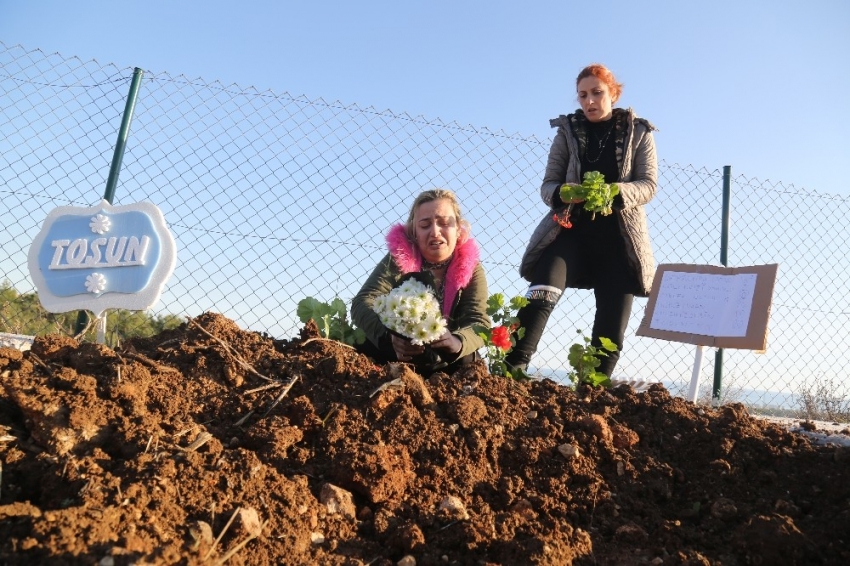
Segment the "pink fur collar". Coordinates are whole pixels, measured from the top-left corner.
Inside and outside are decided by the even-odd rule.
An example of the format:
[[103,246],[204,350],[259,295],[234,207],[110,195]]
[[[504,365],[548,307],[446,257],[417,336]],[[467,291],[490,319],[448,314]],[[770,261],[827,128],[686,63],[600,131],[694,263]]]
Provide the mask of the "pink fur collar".
[[[442,308],[444,316],[448,317],[452,306],[459,290],[468,285],[480,258],[478,245],[472,237],[468,236],[463,243],[458,242],[454,253],[454,257],[447,270]],[[400,270],[404,274],[422,271],[422,257],[415,243],[408,239],[404,225],[398,224],[393,226],[387,234],[386,239],[391,256]]]

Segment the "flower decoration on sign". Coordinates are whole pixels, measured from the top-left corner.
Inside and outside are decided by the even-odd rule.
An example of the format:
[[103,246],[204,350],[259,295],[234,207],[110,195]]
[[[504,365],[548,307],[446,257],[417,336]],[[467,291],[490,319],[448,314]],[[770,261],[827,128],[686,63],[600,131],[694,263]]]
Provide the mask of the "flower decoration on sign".
[[391,290],[388,294],[377,297],[374,302],[373,309],[379,316],[382,323],[390,330],[410,339],[412,344],[419,345],[427,344],[439,338],[447,330],[447,323],[441,314],[440,305],[428,286],[414,279],[409,279],[400,286]]
[[89,293],[97,294],[103,292],[106,286],[106,280],[105,276],[99,273],[92,273],[86,277],[85,283],[86,289]]
[[106,216],[102,214],[97,214],[96,216],[92,217],[89,225],[93,233],[102,234],[110,230],[111,225],[110,219]]

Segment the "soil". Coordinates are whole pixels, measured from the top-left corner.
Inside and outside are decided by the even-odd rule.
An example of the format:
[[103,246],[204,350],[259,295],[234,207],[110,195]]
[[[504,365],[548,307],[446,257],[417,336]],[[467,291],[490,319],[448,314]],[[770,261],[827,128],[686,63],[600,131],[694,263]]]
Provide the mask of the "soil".
[[778,425],[751,417],[742,404],[707,409],[672,396],[659,384],[639,393],[624,385],[615,389],[572,388],[547,380],[519,383],[489,375],[484,362],[425,379],[403,364],[380,366],[341,343],[321,339],[314,324],[305,325],[299,336],[287,341],[244,330],[222,315],[206,313],[154,338],[136,339],[115,349],[56,335],[37,338],[29,352],[0,348],[0,564],[168,565],[173,564],[398,565],[849,564],[850,555],[850,447],[817,444]]

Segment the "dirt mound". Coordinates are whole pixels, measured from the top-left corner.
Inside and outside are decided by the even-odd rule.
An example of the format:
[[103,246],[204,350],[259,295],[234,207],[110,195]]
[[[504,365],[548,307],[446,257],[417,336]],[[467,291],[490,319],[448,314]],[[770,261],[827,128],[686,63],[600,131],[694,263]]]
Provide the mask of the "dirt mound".
[[424,380],[399,363],[381,367],[342,344],[321,339],[311,324],[290,342],[242,330],[225,317],[207,313],[157,337],[131,342],[116,350],[57,336],[37,338],[29,353],[0,348],[0,564],[136,564],[510,565],[531,564],[850,564],[850,448],[814,445],[805,437],[749,416],[741,404],[710,411],[671,396],[659,386],[640,394],[628,388],[573,390],[546,380],[522,385],[488,375],[483,364]]

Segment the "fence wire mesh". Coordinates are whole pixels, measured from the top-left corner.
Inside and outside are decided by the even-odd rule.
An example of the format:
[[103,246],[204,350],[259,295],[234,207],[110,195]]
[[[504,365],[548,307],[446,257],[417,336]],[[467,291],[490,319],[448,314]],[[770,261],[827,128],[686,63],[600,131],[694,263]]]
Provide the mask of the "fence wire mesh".
[[[405,221],[412,198],[423,189],[439,187],[455,190],[480,246],[491,292],[521,295],[527,288],[516,269],[531,231],[546,210],[537,193],[551,141],[417,116],[194,79],[145,70],[113,204],[150,201],[161,209],[177,243],[178,264],[151,316],[158,321],[218,311],[244,328],[283,338],[293,337],[300,327],[295,305],[304,297],[350,301],[385,250],[384,236],[391,224]],[[91,206],[102,199],[133,70],[0,44],[0,129],[0,186],[3,235],[0,262],[0,333],[73,332],[72,315],[32,315],[37,299],[27,265],[27,251],[48,213],[58,205]],[[847,396],[850,339],[848,331],[847,224],[849,199],[735,175],[732,179],[732,209],[728,266],[779,263],[766,352],[724,350],[722,399],[778,411],[798,409],[801,391],[827,379],[839,400]],[[658,263],[718,264],[721,227],[722,171],[660,161],[658,196],[646,207]],[[647,302],[637,299],[615,378],[662,382],[675,394],[685,394],[694,364],[695,346],[635,336]],[[567,368],[566,351],[581,329],[590,334],[594,308],[591,292],[568,290],[558,305],[532,363],[542,375],[564,382]],[[708,351],[702,369],[703,397],[708,396],[714,373],[714,356]],[[124,314],[123,330],[132,335],[132,317]]]

